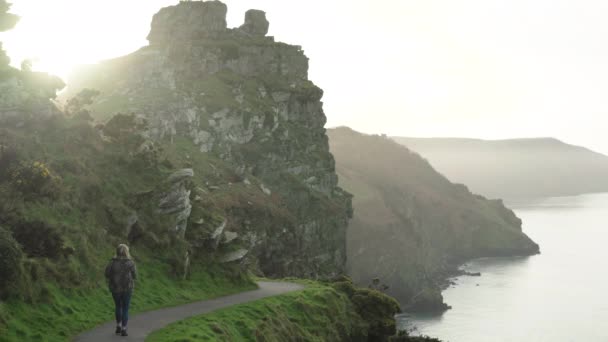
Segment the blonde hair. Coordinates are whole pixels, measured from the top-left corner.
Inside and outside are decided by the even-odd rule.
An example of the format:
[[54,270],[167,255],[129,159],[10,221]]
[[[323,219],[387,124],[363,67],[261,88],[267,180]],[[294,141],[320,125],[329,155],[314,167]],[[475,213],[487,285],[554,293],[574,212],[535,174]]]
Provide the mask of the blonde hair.
[[131,259],[131,257],[129,251],[129,247],[125,244],[120,244],[116,249],[116,257],[119,258],[124,258]]

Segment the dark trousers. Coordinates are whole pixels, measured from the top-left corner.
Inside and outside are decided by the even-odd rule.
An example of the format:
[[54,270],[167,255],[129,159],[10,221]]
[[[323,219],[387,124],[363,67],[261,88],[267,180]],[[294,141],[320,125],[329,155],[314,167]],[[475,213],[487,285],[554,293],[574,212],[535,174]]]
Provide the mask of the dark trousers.
[[129,309],[131,297],[132,292],[128,292],[112,293],[112,296],[114,300],[115,306],[115,316],[117,324],[120,324],[124,328],[128,327],[127,326],[129,315]]

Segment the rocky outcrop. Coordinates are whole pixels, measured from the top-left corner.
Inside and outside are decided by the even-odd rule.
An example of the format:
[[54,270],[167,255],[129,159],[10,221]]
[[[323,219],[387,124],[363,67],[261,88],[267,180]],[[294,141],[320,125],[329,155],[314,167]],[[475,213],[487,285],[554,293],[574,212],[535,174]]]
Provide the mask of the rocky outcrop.
[[269,25],[265,12],[258,10],[248,10],[245,15],[245,22],[240,28],[242,31],[252,35],[259,36],[264,36],[268,33]]
[[[235,176],[259,188],[264,200],[280,208],[280,216],[256,209],[256,204],[227,208],[228,228],[239,235],[238,241],[249,251],[246,257],[255,259],[261,273],[270,276],[325,276],[342,272],[346,260],[345,237],[350,208],[350,196],[338,187],[333,158],[330,153],[324,126],[326,121],[321,100],[323,92],[308,79],[308,60],[300,47],[275,42],[273,38],[265,36],[269,26],[263,11],[248,11],[243,26],[234,29],[226,28],[226,6],[218,1],[204,2],[185,2],[162,9],[153,19],[149,36],[150,45],[132,54],[82,70],[70,82],[71,94],[83,88],[99,89],[102,93],[91,107],[92,115],[100,121],[117,112],[127,112],[146,119],[149,126],[144,135],[154,141],[173,141],[185,137],[198,146],[199,151],[221,159],[231,167]],[[208,185],[209,191],[218,191],[217,185]],[[175,193],[185,198],[185,192],[178,189]],[[185,229],[182,224],[176,230]],[[223,238],[220,233],[217,243]]]
[[32,72],[20,72],[9,67],[9,70],[1,70],[0,81],[0,120],[10,120],[14,119],[20,121],[31,116],[33,112],[38,118],[46,118],[56,115],[61,115],[61,113],[49,99],[55,98],[55,92],[64,86],[63,82],[57,78],[44,73]]
[[160,213],[166,215],[174,215],[175,219],[175,225],[172,230],[177,234],[182,237],[185,235],[189,219],[192,209],[190,198],[191,190],[189,190],[186,184],[187,180],[195,175],[193,169],[183,169],[173,173],[168,177],[169,189],[162,197],[159,202],[158,208]]
[[219,1],[214,1],[200,2],[183,2],[178,6],[174,6],[161,9],[153,18],[151,30],[148,39],[151,45],[164,45],[174,41],[190,42],[196,40],[214,36],[225,31],[227,27],[226,17],[227,11],[227,6]]

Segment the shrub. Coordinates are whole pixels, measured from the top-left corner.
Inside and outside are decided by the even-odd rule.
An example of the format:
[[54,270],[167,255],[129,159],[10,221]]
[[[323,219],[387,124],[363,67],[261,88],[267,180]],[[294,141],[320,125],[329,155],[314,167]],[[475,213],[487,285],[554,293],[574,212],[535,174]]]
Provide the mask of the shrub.
[[408,332],[406,331],[400,331],[397,335],[390,338],[388,342],[441,342],[441,340],[434,338],[433,338],[426,336],[410,336]]
[[123,114],[119,113],[112,117],[103,127],[103,133],[107,136],[124,145],[131,146],[140,146],[144,139],[139,133],[145,130],[147,126],[147,122],[143,119],[138,118],[133,114]]
[[0,299],[6,296],[9,289],[14,286],[17,280],[19,279],[22,272],[22,264],[23,254],[17,241],[13,237],[10,231],[3,229],[5,228],[0,227]]
[[8,146],[0,143],[0,181],[6,180],[10,172],[9,172],[16,162],[18,158],[18,154],[16,148],[13,146]]
[[31,257],[44,257],[54,259],[64,254],[63,246],[64,242],[62,237],[58,231],[53,227],[43,222],[37,221],[32,222],[22,222],[17,224],[13,229],[13,233],[14,237],[23,247],[24,252]]
[[18,167],[14,169],[11,175],[11,183],[14,187],[25,195],[31,195],[50,196],[55,195],[58,191],[59,178],[53,175],[47,165],[38,161],[33,162],[21,162]]
[[398,303],[395,299],[375,290],[371,289],[357,288],[351,300],[355,306],[357,313],[370,325],[369,332],[369,341],[385,341],[387,337],[396,334],[396,325],[394,315],[400,312],[400,308]]

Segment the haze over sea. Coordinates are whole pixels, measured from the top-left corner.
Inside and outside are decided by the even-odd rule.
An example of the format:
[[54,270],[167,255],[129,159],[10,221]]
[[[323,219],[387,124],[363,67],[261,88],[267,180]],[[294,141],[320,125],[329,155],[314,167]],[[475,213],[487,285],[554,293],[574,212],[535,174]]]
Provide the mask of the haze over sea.
[[524,202],[509,203],[509,205],[523,221],[523,230],[541,246],[541,255],[525,258],[491,258],[472,261],[463,267],[470,272],[482,272],[482,277],[460,277],[456,279],[457,285],[444,291],[445,302],[454,307],[441,316],[430,317],[418,316],[410,317],[407,324],[401,319],[399,323],[402,328],[416,326],[418,333],[436,337],[449,342],[513,342],[518,341],[539,342],[608,341],[608,290],[608,204],[608,194],[593,194],[571,197],[548,198]]

